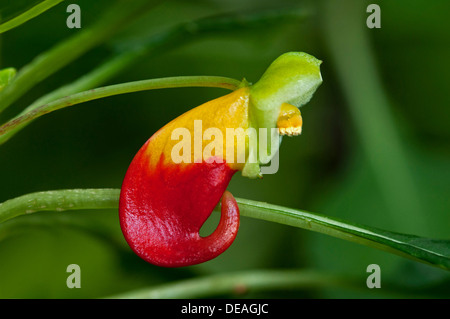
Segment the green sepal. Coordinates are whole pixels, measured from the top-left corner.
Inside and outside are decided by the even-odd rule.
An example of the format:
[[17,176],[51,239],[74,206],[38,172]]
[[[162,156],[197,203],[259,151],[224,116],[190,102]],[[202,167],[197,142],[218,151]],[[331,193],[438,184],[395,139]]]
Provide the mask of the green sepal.
[[[267,128],[268,151],[263,153],[270,154],[267,156],[258,157],[258,163],[246,163],[241,174],[251,178],[261,177],[259,164],[269,162],[274,154],[270,150],[271,146],[270,144],[271,128],[275,128],[282,104],[287,103],[299,107],[309,102],[316,90],[322,82],[320,67],[321,61],[314,57],[306,53],[300,52],[288,52],[277,58],[268,68],[262,76],[260,80],[250,87],[250,99],[249,110],[250,126],[256,128],[257,132],[261,128]],[[250,153],[257,151],[249,149]]]
[[286,103],[299,107],[309,102],[313,94],[322,82],[320,67],[321,61],[310,55],[302,52],[290,52],[282,55],[273,62],[266,71],[258,82],[251,87],[250,96],[252,119],[258,127],[270,128],[276,127],[276,123],[280,110],[281,104]]

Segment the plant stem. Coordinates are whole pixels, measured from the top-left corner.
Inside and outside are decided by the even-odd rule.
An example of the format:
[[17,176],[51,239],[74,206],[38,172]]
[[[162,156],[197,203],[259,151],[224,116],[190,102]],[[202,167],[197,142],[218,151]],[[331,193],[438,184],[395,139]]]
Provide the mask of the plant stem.
[[23,13],[1,24],[0,25],[0,34],[5,32],[18,26],[39,15],[44,12],[55,6],[65,0],[44,0],[30,9]]
[[98,209],[117,208],[120,190],[116,189],[73,189],[69,190],[64,190],[37,192],[28,194],[12,199],[0,204],[0,223],[20,215],[29,214],[41,211],[60,211],[73,210]]
[[190,298],[201,298],[217,296],[228,294],[243,294],[250,291],[254,292],[278,290],[282,291],[337,286],[354,288],[358,285],[353,281],[334,275],[324,274],[316,271],[304,270],[251,270],[224,274],[193,278],[154,287],[145,288],[117,295],[107,297],[107,299],[167,299]]
[[[193,40],[212,33],[216,34],[262,27],[270,27],[277,24],[286,23],[290,21],[299,21],[305,18],[309,14],[304,9],[292,8],[279,10],[267,10],[259,12],[255,12],[239,14],[236,13],[204,18],[177,25],[149,38],[139,41],[139,45],[129,45],[125,48],[121,48],[118,53],[101,65],[73,82],[59,88],[41,97],[30,105],[13,119],[17,118],[45,104],[66,96],[84,91],[101,85],[106,81],[129,67],[134,63],[145,56],[167,50],[174,47],[177,47]],[[2,135],[0,135],[0,145],[4,143],[31,122],[26,122]]]
[[128,1],[120,0],[115,3],[105,14],[101,16],[96,24],[89,28],[83,28],[72,37],[57,45],[48,51],[41,54],[28,64],[21,69],[13,80],[4,90],[0,92],[0,113],[18,99],[32,87],[80,56],[92,48],[98,45],[111,36],[125,25],[137,17],[136,16],[145,12],[148,7],[155,5],[153,1],[142,0]]
[[[41,97],[35,101],[16,116],[9,121],[12,121],[38,108],[43,105],[69,95],[91,89],[101,84],[121,70],[128,66],[130,61],[130,55],[123,54],[109,61],[73,82],[57,89]],[[0,135],[0,146],[29,124],[32,122],[28,121],[21,124],[10,130],[4,134]]]
[[[236,198],[242,216],[254,218],[310,230],[389,252],[450,271],[450,263],[449,242],[428,239],[410,235],[395,233],[371,227],[355,224],[318,214],[250,200]],[[0,204],[0,223],[20,215],[42,211],[56,211],[90,209],[118,208],[119,189],[91,189],[81,190],[64,190],[27,194]]]
[[233,90],[237,89],[242,82],[230,78],[215,76],[181,76],[179,77],[171,77],[154,79],[130,82],[93,89],[71,95],[41,106],[23,115],[8,122],[0,127],[0,136],[37,118],[43,115],[62,108],[105,97],[127,93],[147,90],[169,88],[194,87],[215,87]]

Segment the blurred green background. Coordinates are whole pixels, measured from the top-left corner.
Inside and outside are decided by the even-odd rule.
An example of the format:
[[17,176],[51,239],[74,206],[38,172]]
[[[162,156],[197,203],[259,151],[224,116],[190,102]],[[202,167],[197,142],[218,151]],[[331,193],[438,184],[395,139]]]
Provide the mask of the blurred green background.
[[[123,50],[175,25],[218,14],[240,12],[249,15],[265,10],[285,9],[306,13],[306,17],[209,34],[163,48],[141,58],[102,85],[168,76],[187,75],[220,75],[255,82],[274,59],[286,51],[304,51],[322,60],[323,83],[309,104],[302,108],[303,132],[300,137],[283,139],[280,152],[280,168],[277,174],[265,176],[262,180],[249,180],[236,175],[228,187],[235,196],[306,210],[388,230],[440,239],[450,239],[449,191],[450,169],[449,119],[450,27],[448,20],[450,2],[445,0],[377,1],[381,9],[381,29],[369,29],[366,25],[368,1],[221,1],[206,0],[197,2],[167,1],[150,10],[102,43],[36,86],[0,115],[1,122],[5,122],[39,97],[82,76],[110,58],[118,50]],[[450,297],[450,278],[447,272],[374,249],[304,230],[242,217],[239,234],[230,249],[216,259],[200,265],[178,269],[165,269],[147,264],[131,252],[122,240],[116,210],[35,214],[5,223],[0,238],[0,298],[97,298],[185,278],[243,270],[279,268],[303,268],[361,278],[361,289],[356,290],[338,287],[258,293],[225,297],[307,298]],[[0,152],[0,202],[35,191],[76,188],[118,188],[134,154],[154,132],[180,114],[228,91],[210,88],[187,88],[140,92],[101,99],[49,114],[35,121],[2,146]],[[22,25],[1,35],[0,69],[10,67],[21,68],[38,55],[81,30],[66,28],[67,2],[63,3]],[[112,1],[71,1],[80,5],[82,12],[82,30],[96,22]],[[0,1],[0,15],[7,20],[40,1]],[[374,263],[381,266],[383,287],[374,291],[365,287],[366,266]],[[81,289],[68,289],[66,267],[73,262],[81,266]],[[121,244],[112,243],[94,229],[107,229],[115,234]],[[404,292],[394,294],[389,288],[401,286]]]

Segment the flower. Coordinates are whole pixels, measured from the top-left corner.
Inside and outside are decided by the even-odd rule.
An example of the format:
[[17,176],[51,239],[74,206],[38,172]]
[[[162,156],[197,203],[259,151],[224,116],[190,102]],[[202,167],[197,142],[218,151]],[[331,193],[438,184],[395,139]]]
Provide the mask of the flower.
[[[244,176],[252,178],[261,176],[260,164],[269,162],[274,152],[258,153],[261,137],[274,135],[270,129],[278,128],[281,135],[297,135],[301,133],[302,121],[298,107],[308,102],[322,81],[319,68],[321,61],[305,53],[290,52],[284,54],[273,62],[258,82],[252,85],[243,80],[240,88],[231,93],[203,104],[183,114],[160,129],[143,145],[130,164],[122,185],[119,206],[119,219],[125,239],[136,254],[152,264],[167,267],[189,266],[210,260],[224,252],[234,242],[239,226],[239,209],[235,199],[226,189],[233,175],[240,170]],[[204,237],[199,235],[200,229],[220,200],[221,204],[221,217],[218,227],[211,235]]]

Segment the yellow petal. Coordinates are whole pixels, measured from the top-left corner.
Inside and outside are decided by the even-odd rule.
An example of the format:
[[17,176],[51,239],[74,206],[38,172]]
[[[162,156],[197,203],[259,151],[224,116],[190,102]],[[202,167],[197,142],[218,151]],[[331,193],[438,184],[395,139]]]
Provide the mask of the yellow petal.
[[302,119],[300,111],[297,107],[287,103],[282,103],[280,111],[279,116],[277,120],[277,126],[280,135],[284,135],[293,136],[300,135],[302,131]]
[[[156,165],[160,158],[159,153],[163,155],[165,164],[178,164],[182,165],[186,162],[179,163],[173,162],[172,150],[176,149],[181,152],[189,151],[190,155],[187,158],[187,162],[196,163],[209,160],[203,156],[213,148],[211,153],[215,157],[220,158],[229,164],[230,168],[237,170],[241,170],[245,162],[248,149],[248,141],[246,135],[246,131],[249,126],[248,114],[249,96],[249,87],[243,87],[231,93],[213,100],[205,103],[183,114],[172,121],[156,132],[148,142],[147,152],[150,159],[150,167]],[[185,137],[176,133],[178,132],[185,132],[189,134],[188,147],[181,149],[180,144]],[[227,130],[234,130],[235,136],[233,140],[227,142]],[[237,144],[244,139],[244,148]],[[216,131],[222,136],[210,135]],[[219,145],[223,147],[211,147],[215,145]],[[228,132],[230,138],[231,132]],[[235,130],[239,128],[243,130]]]

